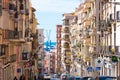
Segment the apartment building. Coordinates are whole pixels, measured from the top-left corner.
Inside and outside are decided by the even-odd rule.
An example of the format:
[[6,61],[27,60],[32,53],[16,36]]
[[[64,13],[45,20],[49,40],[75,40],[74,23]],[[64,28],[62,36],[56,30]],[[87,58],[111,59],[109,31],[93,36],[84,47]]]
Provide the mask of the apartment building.
[[64,70],[62,71],[70,72],[71,66],[71,61],[72,63],[71,57],[72,59],[71,48],[70,35],[70,26],[71,28],[70,24],[72,21],[74,17],[73,13],[67,13],[63,14],[63,20],[62,33],[62,65],[64,68]]
[[57,25],[56,28],[56,41],[57,39],[56,43],[57,41],[56,50],[57,50],[56,55],[56,73],[61,73],[61,45],[62,35],[61,37],[62,33],[61,35],[62,31],[62,25]]
[[[37,49],[31,44],[37,44],[38,43],[34,40],[38,39],[34,36],[36,36],[36,26],[37,20],[36,20],[34,12],[35,10],[31,5],[29,0],[21,0],[17,1],[13,0],[1,0],[0,3],[0,27],[1,31],[0,40],[1,41],[0,44],[1,45],[0,50],[0,62],[1,66],[0,73],[0,79],[2,80],[6,80],[10,79],[11,80],[16,76],[18,79],[22,73],[23,74],[25,75],[27,79],[30,78],[31,78],[35,75],[33,75],[30,76],[29,70],[30,71],[30,67],[35,66],[34,59],[32,59],[32,57],[36,58],[35,57],[36,54],[34,53]],[[34,68],[31,71],[32,72],[36,71],[34,69]],[[34,45],[36,46],[38,45]],[[32,29],[33,28],[35,29]]]
[[38,33],[38,42],[39,46],[38,47],[38,63],[39,73],[43,73],[43,66],[44,54],[45,56],[44,51],[44,29],[37,29]]
[[55,51],[51,51],[50,60],[50,74],[54,74],[55,72]]
[[[117,1],[115,3],[114,0],[96,0],[98,1],[92,0],[85,0],[83,4],[82,2],[75,11],[74,14],[76,17],[74,15],[73,22],[72,20],[70,31],[71,29],[71,43],[72,49],[71,47],[72,53],[72,59],[74,64],[72,64],[73,69],[72,67],[71,73],[75,74],[76,73],[80,75],[81,76],[93,76],[95,77],[99,75],[114,76],[119,76],[120,72],[119,61],[118,62],[119,54],[119,32],[119,6],[120,8],[119,2],[120,4],[119,0],[115,0]],[[102,64],[98,66],[98,63],[95,62],[99,60],[102,61],[104,60],[104,62],[100,63]],[[98,68],[99,67],[101,68]]]

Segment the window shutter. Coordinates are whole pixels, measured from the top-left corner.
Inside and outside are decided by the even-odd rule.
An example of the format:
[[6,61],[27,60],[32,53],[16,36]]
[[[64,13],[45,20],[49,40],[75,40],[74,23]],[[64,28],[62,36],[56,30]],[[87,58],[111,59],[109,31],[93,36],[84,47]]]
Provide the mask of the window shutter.
[[117,11],[117,21],[120,21],[120,11]]
[[114,19],[114,15],[112,14],[110,14],[110,21],[113,21]]

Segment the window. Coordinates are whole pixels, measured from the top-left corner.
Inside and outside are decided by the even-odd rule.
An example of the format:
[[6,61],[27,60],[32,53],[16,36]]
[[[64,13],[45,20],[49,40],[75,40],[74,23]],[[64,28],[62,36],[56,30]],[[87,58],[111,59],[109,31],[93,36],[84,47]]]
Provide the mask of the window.
[[0,56],[1,56],[5,55],[5,45],[0,45]]
[[58,34],[57,37],[60,38],[61,36],[62,35]]
[[110,21],[113,21],[114,19],[114,15],[112,14],[110,14]]
[[61,30],[62,29],[58,28],[58,32],[61,32]]
[[3,0],[2,5],[3,9],[8,9],[8,0]]

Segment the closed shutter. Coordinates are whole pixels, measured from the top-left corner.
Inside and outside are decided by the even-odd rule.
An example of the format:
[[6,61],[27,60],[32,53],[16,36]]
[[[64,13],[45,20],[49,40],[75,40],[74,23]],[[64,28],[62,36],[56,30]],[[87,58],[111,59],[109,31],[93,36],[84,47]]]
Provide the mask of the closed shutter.
[[117,11],[117,21],[120,21],[120,11]]
[[114,21],[114,15],[112,14],[110,14],[110,21]]

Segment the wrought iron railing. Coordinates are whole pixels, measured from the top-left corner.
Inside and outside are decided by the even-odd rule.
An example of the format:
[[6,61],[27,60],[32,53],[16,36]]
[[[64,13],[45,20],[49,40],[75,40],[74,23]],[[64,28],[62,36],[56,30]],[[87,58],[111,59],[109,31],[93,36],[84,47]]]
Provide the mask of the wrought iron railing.
[[22,38],[22,31],[9,30],[3,30],[3,39],[18,39]]

